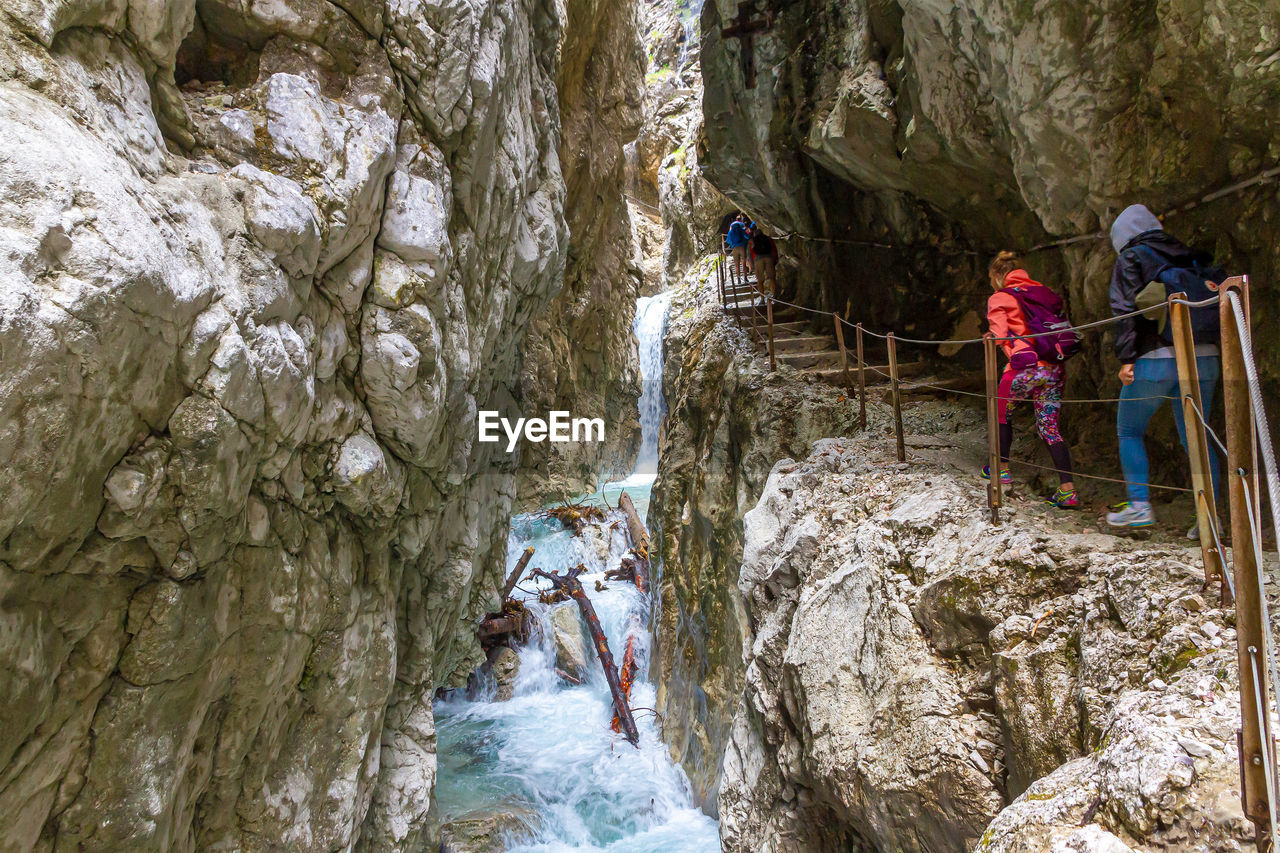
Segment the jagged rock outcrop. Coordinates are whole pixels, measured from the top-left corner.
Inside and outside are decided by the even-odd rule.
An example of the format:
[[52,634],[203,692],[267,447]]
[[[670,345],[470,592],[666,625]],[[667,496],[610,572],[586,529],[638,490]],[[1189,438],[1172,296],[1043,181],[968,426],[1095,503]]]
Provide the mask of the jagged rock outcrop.
[[[1224,0],[1187,4],[1168,0],[1139,4],[1052,2],[1030,6],[1017,0],[802,2],[772,5],[774,26],[751,41],[759,82],[744,89],[741,41],[721,39],[719,30],[738,12],[736,0],[715,0],[704,5],[702,54],[706,151],[700,155],[705,177],[769,227],[817,240],[790,239],[783,252],[799,259],[800,294],[804,303],[839,311],[851,297],[866,320],[927,336],[946,335],[984,300],[986,257],[1003,248],[1029,248],[1048,239],[1084,235],[1106,227],[1122,207],[1139,200],[1162,212],[1277,165],[1275,118],[1280,101],[1280,68],[1266,34],[1280,25],[1280,13],[1272,2]],[[1234,271],[1251,272],[1266,297],[1256,300],[1259,323],[1270,326],[1277,317],[1273,292],[1277,255],[1275,183],[1269,183],[1168,219],[1169,230],[1209,250]],[[1075,317],[1106,316],[1108,272],[1115,255],[1103,238],[1033,255],[1031,271],[1066,291]],[[1114,373],[1109,360],[1093,357],[1077,381],[1096,387]],[[1266,372],[1280,376],[1280,360],[1268,353]],[[1106,344],[1094,335],[1090,352],[1104,354]],[[869,240],[902,248],[886,250],[858,243]]]
[[624,197],[625,145],[635,139],[641,123],[641,82],[644,71],[635,3],[600,0],[573,0],[566,4],[566,36],[561,46],[557,85],[563,127],[560,158],[567,190],[565,213],[571,234],[563,288],[528,336],[521,413],[528,416],[553,410],[570,411],[574,417],[603,418],[606,426],[604,443],[539,443],[526,448],[520,487],[521,500],[572,497],[632,472],[641,439],[636,405],[640,394],[640,375],[632,327],[641,274],[634,262],[632,220]]
[[726,851],[871,849],[887,851],[1238,850],[1252,841],[1252,827],[1240,812],[1235,728],[1239,714],[1232,615],[1203,592],[1197,550],[1107,537],[1017,503],[999,528],[988,524],[981,484],[945,461],[947,441],[936,439],[909,464],[896,463],[889,442],[871,433],[865,439],[821,441],[806,460],[778,462],[756,507],[748,513],[740,586],[748,647],[744,697],[735,717],[720,796],[722,837]]
[[563,281],[567,241],[556,60],[564,24],[557,3],[520,0],[447,5],[309,0],[245,4],[210,0],[5,3],[0,18],[0,471],[8,489],[0,517],[1,622],[0,833],[7,850],[434,849],[432,691],[459,681],[482,660],[471,623],[490,606],[501,577],[516,462],[498,446],[476,442],[477,409],[504,408],[517,396],[524,332]]
[[814,439],[851,432],[858,414],[841,392],[830,386],[797,384],[769,371],[767,360],[756,355],[742,329],[724,318],[705,264],[677,294],[669,312],[664,383],[668,414],[661,449],[661,461],[648,516],[658,590],[655,664],[664,732],[674,758],[683,765],[699,801],[714,813],[722,758],[743,681],[743,615],[737,585],[743,534],[742,517],[762,491],[770,469],[779,457],[804,455]]

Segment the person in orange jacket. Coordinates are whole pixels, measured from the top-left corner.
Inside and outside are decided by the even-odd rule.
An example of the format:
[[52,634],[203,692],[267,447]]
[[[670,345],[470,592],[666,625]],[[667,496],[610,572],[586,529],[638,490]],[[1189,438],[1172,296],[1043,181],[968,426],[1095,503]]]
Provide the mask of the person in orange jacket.
[[[988,302],[987,317],[991,333],[998,339],[1009,361],[1001,378],[998,397],[1001,482],[1012,482],[1008,467],[1013,434],[1007,411],[1011,402],[1029,400],[1034,403],[1037,430],[1047,446],[1060,478],[1060,486],[1048,502],[1062,509],[1078,509],[1079,503],[1073,480],[1070,450],[1059,432],[1059,418],[1066,371],[1061,363],[1051,363],[1041,358],[1031,340],[1025,337],[1031,332],[1019,297],[1036,296],[1032,289],[1046,287],[1030,278],[1016,252],[1003,251],[991,263],[989,269],[990,282],[994,292]],[[983,467],[983,478],[992,476],[988,466]]]

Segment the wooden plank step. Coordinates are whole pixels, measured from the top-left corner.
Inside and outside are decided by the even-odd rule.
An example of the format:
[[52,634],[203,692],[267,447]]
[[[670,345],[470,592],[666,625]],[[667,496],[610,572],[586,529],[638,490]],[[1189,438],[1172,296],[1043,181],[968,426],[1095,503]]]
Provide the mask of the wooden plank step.
[[[752,307],[750,303],[742,303],[738,305],[730,305],[726,312],[732,316],[750,319],[753,313],[758,313],[762,320],[765,316],[765,310],[763,306]],[[796,309],[784,308],[775,308],[774,313],[775,330],[778,323],[799,319],[800,313]]]
[[828,350],[813,352],[777,352],[776,357],[778,362],[800,370],[840,367],[841,363],[841,356],[838,350]]
[[799,353],[820,352],[834,348],[835,342],[831,336],[807,335],[792,335],[782,332],[775,322],[775,349],[777,353]]
[[933,378],[925,379],[932,388],[924,388],[904,389],[903,395],[927,397],[932,396],[945,396],[950,393],[965,392],[985,395],[985,378],[975,375],[950,378]]
[[[802,371],[806,376],[812,376],[834,385],[844,385],[841,368],[837,367],[833,368],[810,369]],[[868,386],[882,383],[886,384],[890,381],[888,376],[882,376],[873,371],[878,370],[887,375],[889,370],[889,366],[885,364],[868,364],[866,379]],[[924,360],[899,364],[899,376],[901,380],[918,375],[925,370],[926,366]],[[851,360],[849,369],[850,383],[856,386],[857,376],[856,364]]]

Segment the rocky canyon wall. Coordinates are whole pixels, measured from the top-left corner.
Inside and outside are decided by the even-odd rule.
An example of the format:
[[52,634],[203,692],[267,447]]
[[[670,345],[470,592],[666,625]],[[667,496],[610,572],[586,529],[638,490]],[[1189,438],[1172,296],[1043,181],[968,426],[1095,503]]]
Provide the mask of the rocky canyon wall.
[[[705,177],[770,228],[798,235],[783,246],[798,271],[797,291],[806,304],[841,311],[849,299],[860,308],[859,318],[922,336],[949,335],[962,322],[971,333],[984,300],[984,262],[997,251],[1100,231],[1125,205],[1141,201],[1159,213],[1258,174],[1280,162],[1276,141],[1280,64],[1274,61],[1280,8],[1259,0],[1028,3],[1021,0],[864,0],[835,4],[804,2],[772,5],[773,25],[750,42],[759,78],[755,89],[745,89],[740,41],[721,39],[719,30],[738,12],[734,0],[714,0],[704,5],[702,54],[706,150],[699,153]],[[1277,320],[1277,186],[1274,181],[1168,218],[1168,230],[1214,253],[1228,268],[1254,277],[1257,323],[1267,328]],[[1105,317],[1112,250],[1105,239],[1091,239],[1031,256],[1031,270],[1067,293],[1073,317]],[[1107,357],[1083,359],[1073,381],[1096,388],[1115,373]],[[1111,356],[1107,340],[1089,337],[1089,354]],[[1280,376],[1280,360],[1268,352],[1265,372]]]
[[890,443],[873,431],[865,439],[821,441],[805,460],[776,465],[758,505],[748,513],[740,579],[747,640],[745,692],[736,712],[719,799],[725,851],[1052,851],[1252,850],[1253,829],[1240,810],[1236,728],[1239,711],[1233,620],[1201,587],[1198,550],[1129,541],[1089,531],[1026,504],[1013,508],[999,528],[988,524],[981,484],[948,458],[959,441],[938,435],[915,448],[911,464],[896,463]]
[[560,162],[566,186],[565,212],[570,234],[564,286],[547,311],[538,318],[528,337],[521,412],[530,416],[555,409],[570,411],[576,417],[602,417],[607,425],[604,443],[542,444],[526,446],[519,494],[527,501],[553,497],[572,497],[632,472],[640,440],[637,406],[640,378],[632,325],[642,277],[633,259],[633,226],[624,195],[624,146],[635,139],[642,122],[641,96],[644,67],[636,3],[574,0],[566,5],[565,37],[561,46],[557,85],[562,123]]
[[435,849],[433,693],[481,661],[471,622],[491,604],[504,565],[507,518],[516,493],[515,462],[496,445],[475,442],[477,409],[510,407],[519,398],[524,334],[564,281],[568,241],[561,145],[558,49],[605,34],[564,30],[583,10],[535,0],[466,3],[176,0],[19,0],[0,11],[0,471],[9,491],[0,515],[0,693],[0,835],[7,850]]
[[633,163],[630,185],[635,213],[659,236],[653,236],[642,226],[639,240],[647,284],[657,290],[674,286],[694,263],[718,249],[720,220],[733,209],[732,203],[702,176],[698,158],[702,131],[702,79],[697,36],[700,3],[677,0],[645,0],[642,21],[648,59],[644,104],[644,121],[632,151]]
[[767,361],[758,357],[742,329],[723,317],[713,285],[679,290],[669,312],[664,390],[668,409],[659,470],[649,514],[649,527],[659,561],[655,667],[665,734],[674,758],[682,763],[703,806],[714,814],[723,754],[743,682],[744,618],[737,586],[743,539],[743,515],[756,503],[774,461],[785,456],[805,456],[813,440],[852,431],[856,417],[841,392],[829,386],[788,383],[778,374],[769,375]]

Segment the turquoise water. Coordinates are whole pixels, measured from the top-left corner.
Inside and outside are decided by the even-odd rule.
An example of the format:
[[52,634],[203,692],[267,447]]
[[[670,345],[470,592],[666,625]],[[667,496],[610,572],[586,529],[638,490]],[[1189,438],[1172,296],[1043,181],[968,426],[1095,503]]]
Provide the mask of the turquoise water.
[[[694,806],[685,775],[671,760],[650,711],[656,700],[654,687],[647,679],[650,638],[647,628],[648,601],[631,583],[607,581],[605,592],[594,590],[606,569],[617,567],[625,551],[625,524],[617,511],[580,538],[537,516],[514,517],[508,555],[511,566],[527,544],[536,548],[533,564],[552,571],[585,564],[590,572],[582,577],[616,660],[620,662],[628,636],[636,635],[639,674],[631,692],[641,738],[638,750],[610,728],[612,705],[602,671],[593,657],[589,679],[580,687],[563,683],[554,671],[554,649],[545,623],[547,608],[533,600],[529,604],[545,628],[520,654],[521,664],[513,698],[505,702],[449,700],[436,704],[439,765],[437,802],[442,822],[476,811],[514,812],[525,816],[523,829],[512,833],[507,849],[513,851],[608,851],[612,853],[698,853],[719,850],[717,824]],[[626,488],[639,506],[648,503],[648,487]]]

